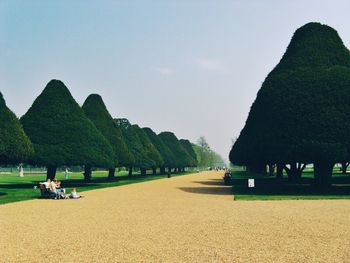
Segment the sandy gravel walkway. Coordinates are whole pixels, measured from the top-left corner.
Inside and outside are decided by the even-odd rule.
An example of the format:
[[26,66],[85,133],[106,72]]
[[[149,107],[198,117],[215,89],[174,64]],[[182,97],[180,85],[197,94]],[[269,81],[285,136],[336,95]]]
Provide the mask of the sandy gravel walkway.
[[212,172],[203,173],[87,192],[82,200],[35,200],[9,204],[0,206],[0,262],[163,262],[350,262],[350,200],[316,201],[264,201],[234,202],[229,189],[221,185],[221,173]]

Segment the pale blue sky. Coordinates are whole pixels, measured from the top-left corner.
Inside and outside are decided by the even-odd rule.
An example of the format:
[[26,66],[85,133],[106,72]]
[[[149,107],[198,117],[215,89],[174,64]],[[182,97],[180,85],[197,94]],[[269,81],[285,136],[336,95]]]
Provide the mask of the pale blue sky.
[[244,124],[251,105],[266,76],[280,60],[295,30],[307,22],[316,21],[332,26],[338,31],[346,46],[350,47],[350,1],[262,1],[209,0],[107,1],[61,1],[0,0],[0,89],[8,105],[19,117],[25,113],[50,79],[60,79],[65,83],[78,103],[82,104],[89,93],[97,93],[102,96],[111,114],[116,117],[125,117],[141,126],[149,126],[157,132],[171,130],[180,138],[187,138],[194,142],[203,134],[213,149],[227,159],[232,139],[238,135]]

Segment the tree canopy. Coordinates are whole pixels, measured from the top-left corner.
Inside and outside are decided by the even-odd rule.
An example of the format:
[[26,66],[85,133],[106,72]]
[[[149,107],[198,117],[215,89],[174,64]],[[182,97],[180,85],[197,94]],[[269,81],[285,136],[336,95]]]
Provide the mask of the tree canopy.
[[153,165],[148,168],[154,168],[162,166],[164,163],[163,159],[161,155],[155,146],[150,139],[145,131],[137,125],[133,125],[133,127],[136,131],[137,133],[144,150],[148,158],[152,160],[154,163]]
[[175,158],[175,163],[174,167],[180,168],[187,167],[190,162],[191,164],[191,158],[190,156],[181,144],[173,132],[160,132],[159,136],[165,144],[172,152]]
[[188,164],[189,167],[194,167],[198,165],[197,156],[194,150],[190,141],[186,139],[180,139],[179,141],[184,149],[185,149],[189,156],[188,160],[191,161]]
[[65,85],[60,80],[51,80],[40,95],[36,99],[28,111],[21,119],[22,124],[25,131],[33,143],[35,153],[33,161],[36,164],[56,167],[62,165],[78,165],[87,164],[106,167],[113,165],[114,156],[112,148],[106,138],[99,132],[95,126],[85,115],[83,111],[74,99]]
[[16,163],[27,160],[29,158],[33,155],[33,147],[30,140],[24,131],[18,119],[12,111],[7,107],[4,99],[2,93],[0,93],[0,164],[11,164]]
[[139,136],[140,131],[139,130],[140,128],[136,125],[131,125],[127,119],[115,119],[115,123],[121,128],[123,135],[126,139],[126,142],[130,151],[134,157],[134,163],[130,167],[135,166],[133,167],[138,167],[141,169],[145,169],[150,168],[156,165],[156,164],[153,159],[152,161],[149,151],[148,153],[145,147],[143,143],[144,143]]
[[151,128],[146,127],[142,129],[144,130],[144,131],[148,136],[152,143],[156,148],[160,154],[163,160],[163,164],[160,166],[170,167],[174,167],[175,163],[175,158],[172,152],[166,145],[162,140]]
[[82,107],[87,117],[93,122],[96,127],[109,142],[114,152],[114,159],[115,165],[122,166],[127,166],[133,162],[133,158],[131,154],[128,149],[127,145],[120,129],[116,124],[107,109],[105,105],[101,96],[97,94],[92,94],[87,97]]
[[[334,163],[349,158],[350,140],[349,134],[350,130],[350,52],[345,46],[335,30],[328,26],[310,22],[296,31],[286,52],[277,66],[269,73],[257,95],[256,99],[251,108],[247,121],[230,153],[231,162],[244,165],[278,163],[286,164],[303,163],[314,163],[316,170],[321,172],[324,178],[329,176]],[[320,164],[328,164],[327,168],[317,168]]]

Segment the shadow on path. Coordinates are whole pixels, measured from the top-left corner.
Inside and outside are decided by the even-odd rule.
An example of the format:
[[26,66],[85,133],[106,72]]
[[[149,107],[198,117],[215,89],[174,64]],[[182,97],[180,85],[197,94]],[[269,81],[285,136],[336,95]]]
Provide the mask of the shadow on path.
[[220,181],[193,181],[193,183],[196,183],[204,185],[213,186],[223,186],[223,180],[218,180]]
[[179,187],[178,189],[189,193],[200,194],[224,195],[232,195],[232,187],[230,186],[224,186],[223,181],[224,180],[216,179],[209,179],[209,181],[194,181],[192,182],[200,185],[204,185],[205,186],[191,187]]

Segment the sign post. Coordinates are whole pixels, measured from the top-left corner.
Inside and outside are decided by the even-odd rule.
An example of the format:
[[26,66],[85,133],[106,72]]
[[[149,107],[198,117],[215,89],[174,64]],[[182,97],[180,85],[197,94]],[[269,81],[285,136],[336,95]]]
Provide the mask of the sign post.
[[248,179],[248,187],[250,188],[254,188],[255,187],[255,183],[254,179]]

